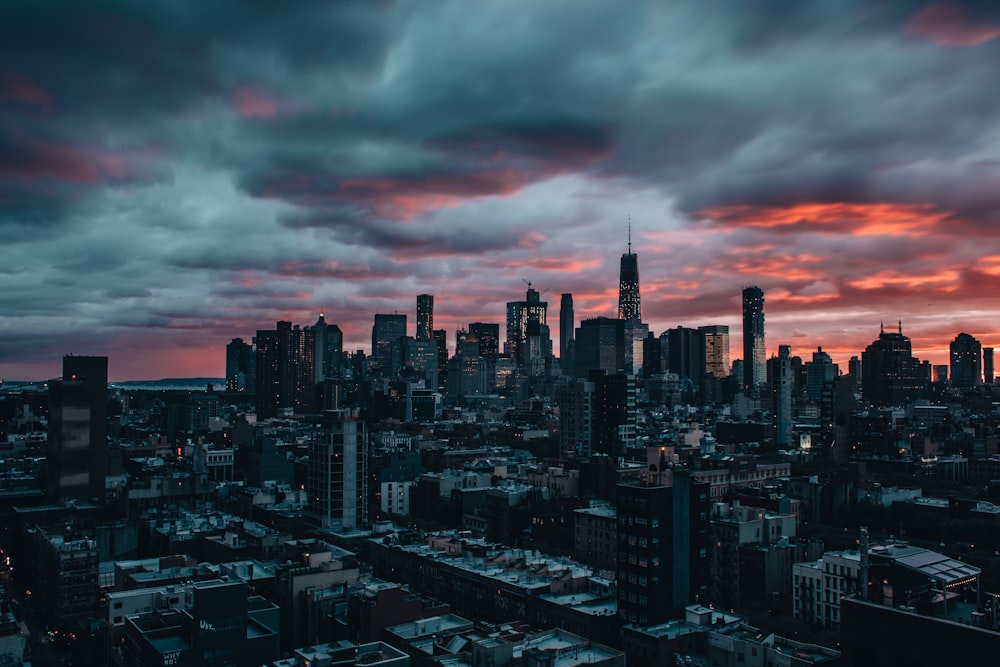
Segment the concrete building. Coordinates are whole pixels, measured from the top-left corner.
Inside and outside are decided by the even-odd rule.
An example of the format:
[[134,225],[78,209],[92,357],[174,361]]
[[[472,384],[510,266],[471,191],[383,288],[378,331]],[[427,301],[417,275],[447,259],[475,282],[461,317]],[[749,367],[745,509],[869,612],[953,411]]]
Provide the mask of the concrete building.
[[275,605],[257,596],[248,596],[247,586],[242,582],[218,582],[199,583],[193,587],[191,605],[185,608],[155,610],[126,617],[120,652],[121,664],[127,667],[193,667],[206,664],[222,664],[252,667],[277,659],[279,654],[278,624],[280,612]]
[[50,502],[58,504],[67,501],[103,503],[105,496],[105,480],[108,468],[107,449],[107,395],[108,358],[91,356],[65,356],[63,360],[63,377],[49,381],[49,427],[47,451],[48,473],[48,495]]
[[574,510],[575,524],[574,528],[575,534],[573,557],[579,561],[600,569],[612,570],[616,567],[617,544],[617,514],[613,506],[605,504]]
[[323,527],[331,527],[342,530],[350,530],[368,525],[368,439],[365,423],[345,411],[329,410],[323,413],[321,420],[313,432],[309,450],[308,473],[306,484],[309,501],[307,515]]

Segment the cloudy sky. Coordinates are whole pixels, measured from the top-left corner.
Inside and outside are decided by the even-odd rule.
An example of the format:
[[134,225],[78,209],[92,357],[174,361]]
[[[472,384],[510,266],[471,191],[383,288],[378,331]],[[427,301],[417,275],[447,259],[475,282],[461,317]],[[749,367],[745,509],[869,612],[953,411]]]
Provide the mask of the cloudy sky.
[[224,344],[282,319],[311,324],[320,312],[343,329],[349,349],[368,348],[374,312],[406,312],[413,332],[416,294],[435,294],[437,327],[451,331],[472,321],[503,321],[506,301],[523,298],[525,279],[544,292],[555,322],[560,292],[573,292],[578,317],[616,314],[618,265],[630,216],[641,275],[643,316],[656,333],[679,325],[730,324],[733,358],[740,357],[740,289],[750,283],[765,289],[768,351],[786,343],[805,358],[820,344],[842,363],[877,336],[880,321],[902,323],[920,357],[945,364],[949,340],[962,330],[995,345],[1000,267],[1000,17],[993,2],[736,0],[705,2],[551,0],[368,2],[362,0],[153,2],[8,2],[0,10],[0,377],[30,379],[58,376],[62,354],[108,354],[112,379],[224,375]]

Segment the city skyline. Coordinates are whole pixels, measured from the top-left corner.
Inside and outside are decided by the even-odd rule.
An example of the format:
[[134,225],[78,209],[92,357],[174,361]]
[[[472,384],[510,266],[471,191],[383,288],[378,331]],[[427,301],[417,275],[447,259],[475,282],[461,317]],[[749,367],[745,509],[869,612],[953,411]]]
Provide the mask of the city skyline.
[[948,364],[950,343],[960,331],[995,347],[996,291],[1000,286],[1000,194],[1000,118],[992,64],[1000,55],[1000,14],[989,3],[734,3],[721,10],[690,4],[635,3],[627,12],[609,3],[534,4],[394,3],[179,7],[165,3],[49,8],[20,3],[0,9],[0,144],[6,157],[0,173],[0,378],[31,380],[58,377],[63,354],[108,356],[111,381],[224,375],[225,345],[283,320],[308,326],[322,313],[343,330],[344,350],[369,349],[374,313],[406,313],[413,336],[417,295],[434,295],[434,327],[450,333],[473,322],[504,323],[505,303],[522,298],[526,279],[553,304],[560,293],[572,293],[576,320],[616,314],[620,255],[630,246],[641,262],[643,319],[656,334],[676,326],[728,325],[734,360],[742,349],[741,288],[757,284],[766,294],[767,358],[784,345],[803,359],[821,345],[841,367],[900,319],[917,358]]

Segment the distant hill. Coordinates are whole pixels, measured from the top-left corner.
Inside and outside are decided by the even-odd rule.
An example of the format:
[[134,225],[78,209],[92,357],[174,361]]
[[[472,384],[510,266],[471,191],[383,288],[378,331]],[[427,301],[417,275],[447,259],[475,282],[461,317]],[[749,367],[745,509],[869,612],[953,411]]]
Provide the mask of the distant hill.
[[143,380],[119,382],[109,382],[110,386],[127,389],[148,390],[205,390],[210,383],[216,390],[223,390],[225,386],[225,378],[164,378],[157,380]]

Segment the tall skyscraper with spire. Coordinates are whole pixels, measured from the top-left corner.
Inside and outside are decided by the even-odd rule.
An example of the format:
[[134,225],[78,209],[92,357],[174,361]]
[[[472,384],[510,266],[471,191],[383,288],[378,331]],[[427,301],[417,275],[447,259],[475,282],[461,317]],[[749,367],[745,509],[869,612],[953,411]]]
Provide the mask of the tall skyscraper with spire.
[[641,312],[638,262],[637,255],[631,251],[631,223],[629,219],[627,252],[621,256],[619,288],[619,318],[624,322],[625,334],[625,356],[624,369],[627,374],[632,374],[643,366],[643,355],[642,344],[648,333],[648,326],[641,322]]
[[743,350],[744,386],[750,389],[760,386],[766,382],[766,352],[764,328],[764,294],[761,288],[754,286],[748,286],[743,289],[742,293],[743,315]]
[[632,252],[631,243],[631,226],[629,221],[627,253],[621,255],[620,268],[619,299],[618,318],[627,321],[641,321],[641,315],[638,262],[636,254]]

